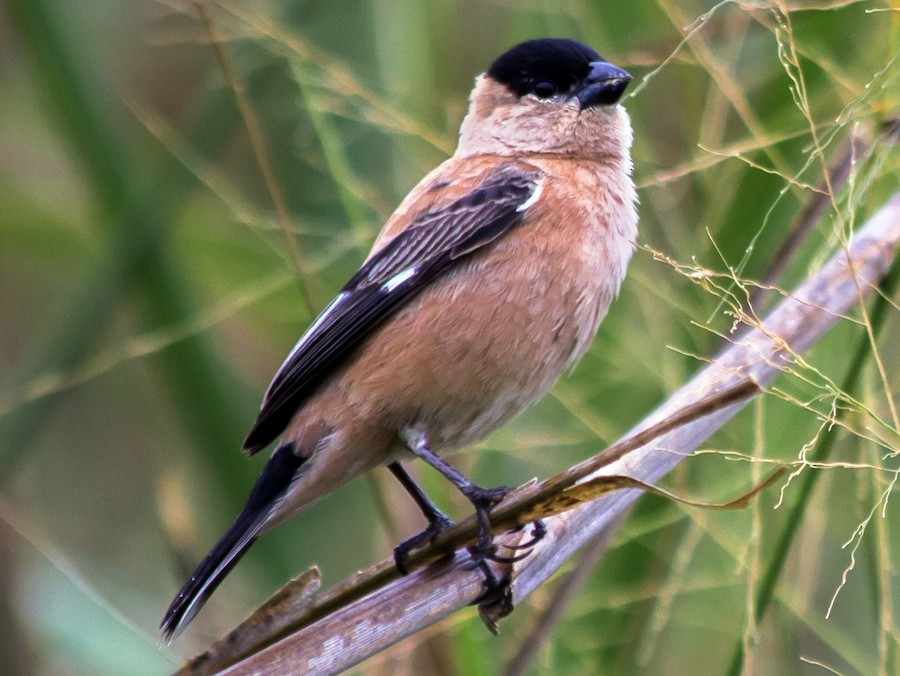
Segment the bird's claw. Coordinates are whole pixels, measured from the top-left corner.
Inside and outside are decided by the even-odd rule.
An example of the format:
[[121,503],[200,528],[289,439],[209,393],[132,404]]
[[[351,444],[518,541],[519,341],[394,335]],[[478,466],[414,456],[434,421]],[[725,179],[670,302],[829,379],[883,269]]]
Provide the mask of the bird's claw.
[[[518,543],[514,545],[510,544],[503,545],[509,549],[516,550],[531,549],[547,535],[547,529],[545,523],[540,518],[531,523],[532,528],[531,537],[528,541]],[[514,531],[520,531],[526,526],[520,526]]]

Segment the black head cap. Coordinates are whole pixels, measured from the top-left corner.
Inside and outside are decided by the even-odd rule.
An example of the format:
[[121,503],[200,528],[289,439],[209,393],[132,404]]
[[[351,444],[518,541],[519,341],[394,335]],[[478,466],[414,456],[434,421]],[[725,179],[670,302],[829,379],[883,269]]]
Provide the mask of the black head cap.
[[541,98],[548,98],[558,93],[569,93],[591,73],[592,64],[604,60],[595,50],[579,42],[568,39],[546,39],[526,41],[510,49],[496,60],[486,74],[496,81],[505,85],[519,97],[532,93]]

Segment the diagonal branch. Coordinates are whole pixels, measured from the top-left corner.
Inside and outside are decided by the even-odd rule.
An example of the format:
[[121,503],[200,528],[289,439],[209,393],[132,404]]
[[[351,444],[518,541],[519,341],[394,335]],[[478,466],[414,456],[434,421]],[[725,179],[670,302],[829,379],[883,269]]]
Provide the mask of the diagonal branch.
[[[888,269],[900,239],[900,193],[896,194],[856,235],[848,248],[840,250],[826,265],[777,306],[759,326],[749,328],[691,380],[613,447],[620,449],[611,464],[607,452],[589,462],[592,475],[627,475],[648,483],[658,480],[736,413],[747,399],[735,395],[768,384],[832,327],[858,301],[857,284],[867,292]],[[334,673],[350,667],[475,601],[481,592],[482,574],[467,567],[469,557],[462,549],[438,563],[418,569],[405,578],[394,579],[387,561],[359,574],[328,593],[290,622],[289,635],[259,646],[239,661],[206,655],[185,666],[183,673],[205,673],[231,665],[226,673]],[[633,502],[642,494],[638,489],[626,489],[546,519],[548,532],[525,560],[497,567],[498,576],[510,578],[510,604],[480,609],[489,626],[540,585],[586,542],[598,537],[607,537]],[[523,487],[491,513],[499,523],[516,523],[528,505],[535,505],[535,493],[560,480],[559,476],[540,485]],[[657,432],[673,419],[684,421],[686,411],[698,411],[706,415],[658,436]],[[631,437],[638,437],[644,445],[625,453]],[[703,409],[725,396],[727,405]],[[654,434],[655,441],[646,442],[644,434]],[[447,544],[442,537],[436,547]],[[419,552],[425,558],[434,552]]]

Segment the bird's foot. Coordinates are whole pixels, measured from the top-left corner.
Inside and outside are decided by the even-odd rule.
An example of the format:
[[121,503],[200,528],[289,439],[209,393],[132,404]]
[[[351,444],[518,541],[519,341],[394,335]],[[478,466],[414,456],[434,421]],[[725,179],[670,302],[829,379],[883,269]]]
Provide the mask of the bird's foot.
[[[468,548],[472,561],[470,569],[479,569],[484,577],[482,593],[471,603],[478,606],[505,605],[511,603],[508,580],[500,581],[489,563],[512,564],[527,557],[531,551],[512,556],[504,556],[498,553],[492,532],[489,510],[509,493],[510,489],[506,487],[487,489],[477,487],[466,494],[475,507],[479,538],[476,544]],[[502,545],[511,550],[528,550],[546,534],[546,527],[540,520],[533,523],[532,537],[528,542],[517,545]]]
[[422,531],[403,541],[394,548],[394,558],[395,564],[401,575],[408,575],[408,570],[406,564],[412,551],[417,548],[431,541],[441,531],[454,525],[453,521],[445,515],[438,512],[426,528]]
[[488,489],[472,484],[462,492],[477,509],[483,509],[488,510],[500,502],[513,490],[507,486],[501,486]]

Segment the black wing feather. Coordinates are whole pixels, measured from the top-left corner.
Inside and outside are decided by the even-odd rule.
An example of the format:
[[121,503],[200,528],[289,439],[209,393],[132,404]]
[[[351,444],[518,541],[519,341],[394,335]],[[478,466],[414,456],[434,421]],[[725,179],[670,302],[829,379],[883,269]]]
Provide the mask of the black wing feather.
[[423,214],[367,261],[345,286],[332,304],[314,322],[277,373],[267,392],[257,419],[244,443],[244,448],[252,454],[264,448],[281,434],[297,410],[332,371],[383,322],[459,260],[469,255],[503,235],[521,221],[523,206],[534,194],[537,187],[537,176],[509,168],[499,170],[480,187],[444,208]]

